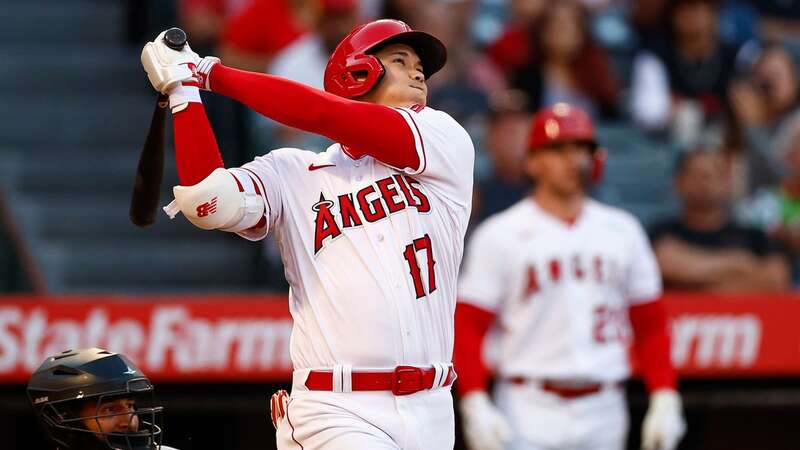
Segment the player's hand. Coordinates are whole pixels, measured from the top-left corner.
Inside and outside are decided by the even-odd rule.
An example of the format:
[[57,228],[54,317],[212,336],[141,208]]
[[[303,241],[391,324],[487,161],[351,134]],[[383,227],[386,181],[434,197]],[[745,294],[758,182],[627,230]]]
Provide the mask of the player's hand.
[[289,395],[286,390],[279,390],[272,395],[270,399],[270,416],[273,426],[277,430],[282,420],[286,413],[289,397]]
[[469,392],[462,398],[460,404],[460,409],[463,421],[463,428],[466,442],[469,450],[502,450],[512,437],[512,430],[506,419],[502,414],[492,403],[488,395],[481,391]]
[[166,31],[162,31],[152,42],[148,42],[143,48],[141,55],[141,62],[151,84],[157,92],[168,94],[180,84],[187,84],[205,88],[208,73],[213,65],[220,61],[215,57],[200,58],[198,54],[193,51],[187,42],[181,50],[175,50],[166,45],[163,39]]
[[642,433],[642,450],[674,450],[686,431],[686,426],[682,412],[682,403],[679,395],[676,391],[669,389],[655,390],[650,396],[650,405],[643,422]]

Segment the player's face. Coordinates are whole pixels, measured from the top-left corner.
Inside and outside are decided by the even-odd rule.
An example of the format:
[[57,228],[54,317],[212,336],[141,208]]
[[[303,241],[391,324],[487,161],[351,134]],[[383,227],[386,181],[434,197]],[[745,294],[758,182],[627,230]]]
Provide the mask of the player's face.
[[581,142],[566,142],[533,151],[528,160],[528,174],[536,180],[537,188],[546,189],[561,197],[571,197],[577,195],[581,195],[584,191],[587,173],[591,163],[591,148],[589,144]]
[[676,179],[676,189],[685,207],[694,210],[707,210],[726,206],[729,197],[730,181],[724,159],[716,153],[709,152],[702,154],[694,155],[686,162],[681,174]]
[[362,100],[385,105],[406,107],[416,104],[425,106],[427,99],[427,88],[421,60],[412,48],[403,44],[392,44],[380,50],[374,55],[379,58],[385,69],[385,74],[374,90],[362,98]]
[[90,419],[85,419],[84,424],[90,431],[108,433],[132,433],[138,431],[139,427],[139,421],[138,417],[135,413],[136,408],[135,401],[129,398],[122,398],[113,400],[103,401],[98,405],[94,402],[88,402],[81,408],[81,417],[93,417]]

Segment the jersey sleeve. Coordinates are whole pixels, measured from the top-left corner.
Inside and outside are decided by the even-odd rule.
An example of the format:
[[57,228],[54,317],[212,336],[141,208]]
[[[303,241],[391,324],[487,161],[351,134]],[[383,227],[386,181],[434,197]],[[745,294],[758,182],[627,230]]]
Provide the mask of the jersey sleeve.
[[656,300],[662,295],[662,283],[661,274],[647,236],[637,219],[630,217],[630,223],[632,244],[631,249],[632,253],[629,266],[627,270],[625,284],[626,296],[630,304],[634,305]]
[[279,226],[282,210],[282,193],[283,185],[279,174],[283,172],[280,167],[288,149],[271,150],[271,152],[263,156],[257,157],[252,161],[240,167],[228,169],[246,191],[253,190],[255,194],[262,197],[266,206],[263,218],[255,227],[236,233],[242,237],[252,241],[257,241],[265,238],[269,230],[274,230]]
[[402,169],[405,173],[423,180],[451,200],[462,206],[469,206],[472,195],[473,173],[475,154],[473,143],[467,131],[450,116],[446,113],[429,108],[395,108],[402,115],[413,134],[415,146],[419,159],[418,167]]
[[469,241],[467,246],[464,264],[462,268],[458,286],[458,292],[459,302],[469,304],[490,312],[497,312],[505,296],[508,283],[508,275],[507,268],[509,264],[500,246],[498,230],[494,227],[488,226],[492,223],[485,223],[476,229]]

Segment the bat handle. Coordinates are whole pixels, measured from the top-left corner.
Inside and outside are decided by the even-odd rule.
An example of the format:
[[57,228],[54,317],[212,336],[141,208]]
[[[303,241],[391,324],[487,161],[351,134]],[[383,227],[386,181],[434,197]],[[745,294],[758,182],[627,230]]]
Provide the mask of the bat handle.
[[184,47],[187,41],[187,35],[181,28],[174,27],[167,30],[163,38],[166,45],[170,48],[174,50],[179,51]]

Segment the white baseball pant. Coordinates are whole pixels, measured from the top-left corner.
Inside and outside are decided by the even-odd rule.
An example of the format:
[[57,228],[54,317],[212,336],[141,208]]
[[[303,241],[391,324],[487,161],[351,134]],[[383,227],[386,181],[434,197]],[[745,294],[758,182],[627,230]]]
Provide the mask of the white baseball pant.
[[621,387],[609,386],[596,393],[569,399],[544,390],[534,381],[522,385],[509,382],[497,382],[495,389],[495,400],[498,407],[506,415],[513,430],[514,438],[506,450],[624,450],[626,443],[629,422],[627,406],[624,392]]
[[424,390],[408,395],[396,396],[388,391],[364,392],[342,392],[310,391],[295,381],[284,416],[278,426],[277,435],[278,450],[451,450],[454,446],[455,425],[451,390],[449,386]]

